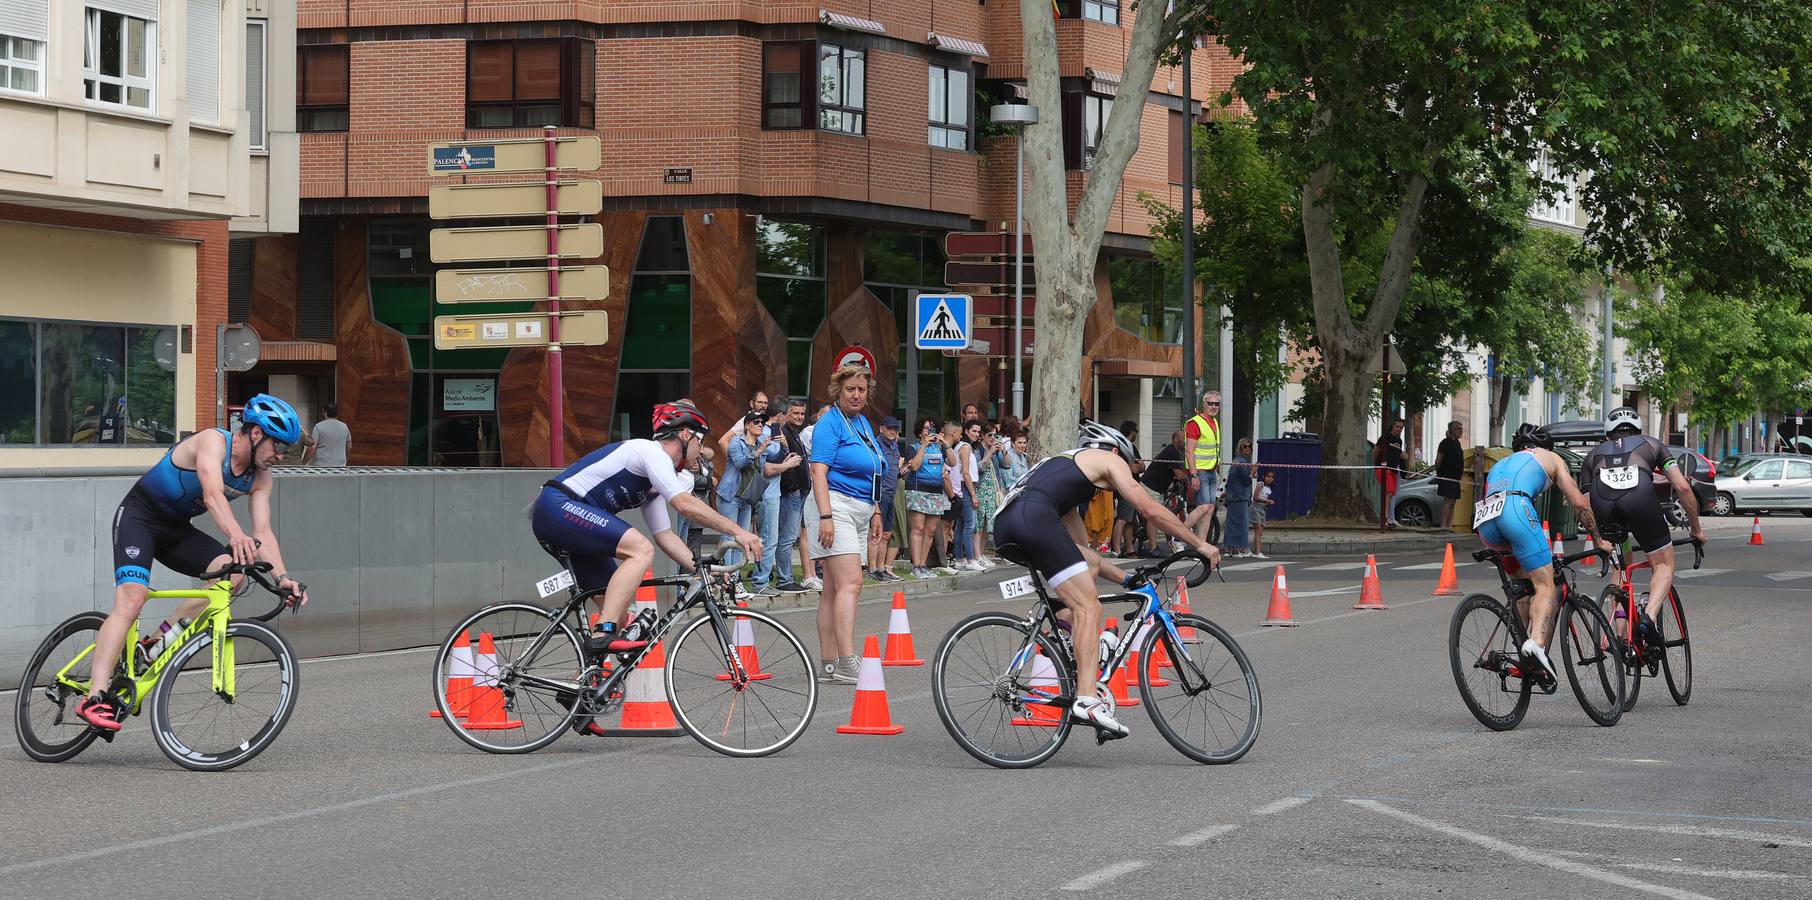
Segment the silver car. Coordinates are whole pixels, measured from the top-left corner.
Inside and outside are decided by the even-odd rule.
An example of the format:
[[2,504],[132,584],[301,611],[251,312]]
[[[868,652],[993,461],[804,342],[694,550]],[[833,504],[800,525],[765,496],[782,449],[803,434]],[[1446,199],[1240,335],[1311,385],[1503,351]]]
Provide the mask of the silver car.
[[1719,477],[1715,482],[1716,497],[1712,503],[1715,510],[1727,509],[1735,513],[1754,511],[1785,511],[1796,510],[1812,518],[1812,457],[1782,457],[1763,458],[1736,474]]

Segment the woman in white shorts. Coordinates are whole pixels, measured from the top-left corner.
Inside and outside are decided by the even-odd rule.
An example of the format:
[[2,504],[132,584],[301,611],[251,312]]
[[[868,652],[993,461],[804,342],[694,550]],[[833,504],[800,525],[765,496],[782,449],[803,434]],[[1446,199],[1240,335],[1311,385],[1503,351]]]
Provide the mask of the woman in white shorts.
[[819,682],[856,684],[860,666],[854,644],[854,619],[863,577],[862,559],[867,550],[871,529],[879,529],[878,495],[880,477],[884,464],[878,439],[869,420],[863,414],[870,386],[870,375],[865,366],[842,366],[833,376],[829,389],[835,405],[816,423],[812,442],[810,473],[813,503],[807,505],[808,519],[815,514],[818,525],[816,539],[808,547],[811,558],[822,561],[824,585],[818,616],[820,647]]

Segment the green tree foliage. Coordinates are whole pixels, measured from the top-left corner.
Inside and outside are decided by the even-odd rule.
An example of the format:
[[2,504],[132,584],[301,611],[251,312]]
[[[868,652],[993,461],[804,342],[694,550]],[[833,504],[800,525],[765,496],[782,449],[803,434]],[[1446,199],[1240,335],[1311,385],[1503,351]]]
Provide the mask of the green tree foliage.
[[1689,407],[1693,424],[1708,427],[1724,426],[1758,412],[1773,413],[1812,404],[1812,314],[1802,310],[1803,298],[1764,288],[1740,297],[1702,289],[1683,281],[1673,281],[1661,296],[1646,284],[1619,297],[1618,333],[1629,342],[1639,384],[1662,401]]
[[[1408,5],[1380,0],[1195,0],[1182,11],[1246,64],[1225,100],[1239,99],[1257,119],[1261,141],[1276,151],[1286,177],[1300,186],[1317,337],[1327,370],[1325,440],[1333,463],[1362,462],[1373,360],[1385,336],[1397,331],[1426,247],[1469,220],[1491,229],[1496,201],[1523,188],[1527,173],[1545,154],[1564,178],[1587,172],[1579,202],[1592,213],[1586,239],[1598,262],[1629,271],[1665,263],[1710,287],[1805,278],[1812,262],[1812,40],[1812,8],[1800,0],[1705,3],[1700,0],[1496,0],[1429,0]],[[1359,478],[1324,477],[1318,509],[1334,515],[1362,515],[1366,508]],[[1374,275],[1348,263],[1353,234],[1372,231],[1380,220],[1392,223]]]

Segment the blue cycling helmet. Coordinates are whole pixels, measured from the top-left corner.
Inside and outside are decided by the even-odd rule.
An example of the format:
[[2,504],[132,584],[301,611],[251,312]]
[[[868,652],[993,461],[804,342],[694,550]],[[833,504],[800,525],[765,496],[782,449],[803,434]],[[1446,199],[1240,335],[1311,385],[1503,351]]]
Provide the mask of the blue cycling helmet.
[[301,439],[302,431],[299,418],[292,406],[282,399],[271,395],[260,393],[249,399],[243,407],[242,422],[246,425],[258,425],[270,438],[285,444],[295,444]]

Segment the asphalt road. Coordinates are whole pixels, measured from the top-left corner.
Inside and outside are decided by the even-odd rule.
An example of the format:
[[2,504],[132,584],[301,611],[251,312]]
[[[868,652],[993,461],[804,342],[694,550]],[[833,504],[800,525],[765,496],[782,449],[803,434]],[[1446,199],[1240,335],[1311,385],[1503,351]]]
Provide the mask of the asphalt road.
[[[1196,610],[1229,626],[1254,660],[1264,689],[1265,721],[1257,746],[1237,765],[1200,767],[1171,750],[1139,709],[1125,712],[1134,736],[1101,748],[1080,732],[1051,762],[1030,772],[993,771],[964,755],[935,719],[926,668],[885,670],[898,737],[840,736],[852,689],[828,687],[811,731],[786,752],[761,761],[721,758],[688,738],[565,738],[533,756],[493,757],[471,750],[426,716],[429,655],[418,651],[305,662],[300,708],[274,747],[240,770],[212,776],[178,771],[154,747],[144,720],[65,765],[37,765],[0,740],[0,897],[307,897],[544,895],[775,898],[834,896],[1047,897],[1069,891],[1140,897],[1714,896],[1800,898],[1812,893],[1812,669],[1804,658],[1812,630],[1812,518],[1766,519],[1767,546],[1744,546],[1749,522],[1720,521],[1705,569],[1682,581],[1696,653],[1692,704],[1676,708],[1656,683],[1617,728],[1591,725],[1568,690],[1537,699],[1517,731],[1488,733],[1459,701],[1444,649],[1453,598],[1430,598],[1438,554],[1380,559],[1388,611],[1354,612],[1360,572],[1325,558],[1242,566],[1194,593]],[[948,626],[978,608],[1023,608],[989,591],[922,597],[910,608],[916,645],[927,658]],[[1299,629],[1260,629],[1274,564],[1287,564]],[[1459,570],[1464,590],[1495,589],[1491,570],[1472,564]],[[887,604],[863,606],[859,630],[885,633]],[[811,610],[781,613],[813,645]]]

